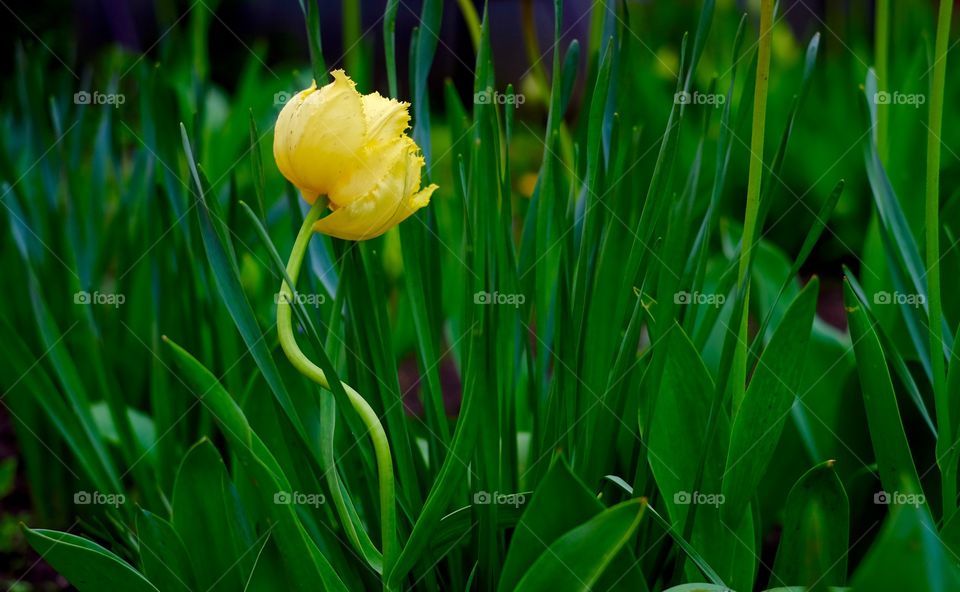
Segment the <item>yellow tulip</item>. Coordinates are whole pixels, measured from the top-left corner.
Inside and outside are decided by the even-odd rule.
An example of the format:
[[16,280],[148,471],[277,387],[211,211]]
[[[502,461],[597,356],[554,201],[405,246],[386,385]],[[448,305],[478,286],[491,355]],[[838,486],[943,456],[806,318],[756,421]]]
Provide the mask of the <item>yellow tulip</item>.
[[421,170],[424,160],[417,145],[406,133],[410,119],[409,104],[384,97],[377,93],[362,95],[355,89],[355,84],[343,70],[334,70],[332,82],[318,89],[315,83],[292,98],[283,108],[275,125],[274,158],[281,173],[300,190],[304,198],[312,205],[322,194],[328,199],[331,212],[313,225],[316,231],[346,240],[363,240],[379,236],[428,204],[436,184],[421,189]]

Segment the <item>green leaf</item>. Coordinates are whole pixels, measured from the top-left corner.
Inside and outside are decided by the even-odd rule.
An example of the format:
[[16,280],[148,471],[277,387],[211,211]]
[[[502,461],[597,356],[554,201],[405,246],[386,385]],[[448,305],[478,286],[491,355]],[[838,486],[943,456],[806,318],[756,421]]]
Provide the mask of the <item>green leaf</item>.
[[46,561],[67,578],[72,585],[82,592],[100,592],[104,590],[122,590],[132,592],[160,592],[154,585],[119,557],[96,543],[68,533],[42,529],[32,530],[24,525],[22,527],[29,543]]
[[[164,339],[173,349],[178,366],[185,371],[186,379],[195,390],[204,393],[203,402],[220,424],[238,458],[251,473],[262,503],[261,512],[271,518],[277,534],[275,540],[291,579],[296,582],[299,590],[312,590],[319,579],[330,590],[343,590],[347,589],[326,558],[307,534],[292,505],[275,503],[274,495],[281,492],[291,492],[293,489],[274,456],[251,427],[243,412],[209,370],[187,352],[168,339]],[[304,561],[308,556],[313,561]]]
[[[189,450],[180,465],[173,492],[173,525],[188,551],[200,588],[206,590],[242,590],[241,558],[248,549],[248,542],[237,536],[235,518],[232,511],[233,487],[225,466],[217,450],[209,440],[203,439]],[[211,533],[216,533],[216,544],[211,544]]]
[[[755,570],[753,519],[741,520],[738,526],[730,525],[721,519],[721,481],[730,429],[728,417],[721,407],[715,420],[714,438],[706,442],[714,386],[708,371],[693,344],[680,326],[675,324],[659,347],[667,346],[663,377],[652,419],[649,449],[650,466],[674,527],[682,533],[688,520],[694,520],[689,542],[723,581],[735,589],[752,586]],[[701,454],[706,454],[699,490],[696,486]],[[696,495],[701,503],[691,503]],[[731,537],[741,543],[730,544]]]
[[[882,349],[888,357],[888,363],[892,365],[896,374],[910,395],[912,401],[923,418],[925,423],[929,428],[933,436],[937,437],[937,430],[926,404],[910,370],[890,336],[888,336],[871,308],[865,292],[848,268],[844,266],[844,275],[846,280],[864,308],[868,319],[875,330],[880,341]],[[950,397],[950,401],[960,401],[960,399]],[[951,413],[950,418],[958,417]]]
[[814,277],[794,300],[760,359],[733,424],[722,489],[725,500],[721,513],[725,521],[735,525],[742,519],[750,499],[762,477],[775,450],[786,419],[795,399],[813,323],[819,286],[818,280]]
[[652,508],[648,506],[647,510],[655,521],[664,529],[684,552],[696,565],[699,570],[706,576],[714,582],[710,585],[716,585],[721,587],[725,590],[729,589],[723,582],[722,578],[718,575],[697,550],[684,539],[681,534],[676,531],[671,524]]
[[[152,449],[156,439],[156,428],[152,419],[137,409],[127,407],[126,411],[130,424],[133,428],[133,434],[140,449],[147,451]],[[90,408],[95,422],[103,438],[107,441],[121,447],[126,440],[118,432],[107,402],[101,401],[92,404]]]
[[886,521],[877,541],[860,565],[853,577],[852,588],[854,592],[873,592],[879,590],[909,590],[913,592],[944,592],[960,590],[960,572],[956,558],[941,541],[929,514],[925,509],[909,505],[898,505]]
[[553,543],[532,565],[516,587],[517,592],[550,590],[551,592],[582,591],[592,590],[606,569],[624,546],[629,542],[640,523],[646,506],[646,501],[641,498],[625,502],[604,511],[586,523],[566,533]]
[[705,467],[704,486],[719,485],[729,425],[725,414],[721,416],[714,445],[704,442],[710,404],[707,398],[715,390],[710,375],[698,353],[679,325],[674,325],[672,332],[666,339],[667,357],[661,389],[655,406],[650,437],[650,464],[658,486],[668,505],[669,512],[674,521],[683,521],[687,506],[670,504],[675,495],[691,489],[698,469],[700,455],[705,449],[709,457]]
[[271,539],[266,541],[263,549],[259,552],[256,565],[249,579],[244,592],[272,592],[276,590],[290,590],[299,589],[293,574],[287,569],[285,560],[275,540]]
[[264,204],[264,191],[265,181],[263,164],[260,147],[260,141],[261,137],[258,130],[252,109],[249,112],[249,139],[250,145],[249,149],[251,166],[251,170],[253,177],[253,187],[256,200],[257,212],[261,219],[266,219],[266,212]]
[[430,106],[427,81],[440,39],[438,35],[441,28],[444,1],[438,0],[424,0],[418,20],[421,25],[416,36],[415,46],[411,48],[411,94],[413,99],[414,121],[413,138],[422,150],[426,163],[433,164],[430,130]]
[[763,341],[762,337],[766,335],[766,330],[773,317],[780,299],[787,289],[797,281],[797,275],[826,229],[827,223],[830,219],[843,192],[845,183],[842,179],[837,184],[819,211],[815,216],[815,220],[808,232],[798,254],[786,275],[782,284],[757,334],[761,338],[755,339],[753,345],[754,355]]
[[102,491],[107,492],[120,491],[112,487],[113,480],[101,460],[97,445],[100,444],[98,436],[87,429],[74,410],[72,404],[68,405],[58,391],[52,379],[41,364],[33,367],[30,372],[23,374],[23,368],[30,368],[37,358],[30,351],[14,329],[7,322],[1,321],[0,326],[7,338],[0,341],[0,367],[11,376],[23,375],[18,388],[22,388],[25,394],[33,394],[33,400],[43,408],[44,418],[66,443],[72,451],[85,478]]
[[321,30],[319,16],[318,0],[300,0],[301,6],[305,13],[309,52],[311,60],[313,74],[315,82],[319,86],[326,84],[328,78],[325,61],[322,53]]
[[399,0],[388,0],[384,9],[383,24],[383,31],[385,63],[388,81],[389,96],[394,98],[398,96],[398,90],[396,60],[396,23],[397,13],[399,6]]
[[[108,487],[110,491],[121,491],[120,480],[112,458],[108,453],[94,421],[87,389],[82,380],[73,357],[67,347],[63,332],[59,329],[46,303],[39,280],[31,274],[29,289],[37,325],[46,353],[59,380],[70,409],[78,421],[81,428],[106,476],[106,482],[100,482]],[[112,407],[118,404],[117,395],[113,393],[109,398]],[[57,396],[51,392],[51,397]]]
[[869,430],[879,470],[881,483],[888,493],[903,492],[909,494],[922,494],[922,488],[903,427],[888,367],[875,329],[848,281],[844,283],[844,302],[855,354]]
[[[899,307],[915,349],[929,379],[933,382],[934,375],[928,338],[929,330],[923,326],[925,321],[919,310],[928,311],[930,301],[923,260],[898,197],[880,159],[874,134],[865,149],[865,161],[868,178],[881,224],[880,228],[885,252],[891,265],[889,269],[897,291],[922,296],[921,307],[915,307],[906,301],[898,302]],[[863,87],[867,102],[871,125],[875,128],[877,124],[877,102],[873,99],[877,92],[877,79],[874,71],[870,68]],[[942,318],[943,349],[947,356],[952,348],[953,338],[951,329]]]
[[181,124],[182,141],[198,192],[197,208],[203,242],[219,293],[246,345],[271,390],[305,443],[309,442],[293,401],[283,381],[264,336],[241,284],[237,267],[233,263],[232,243],[218,232],[223,223],[213,210],[215,200],[209,202],[205,192],[205,185],[197,170],[190,145],[185,130]]
[[144,574],[164,592],[189,591],[197,589],[190,560],[182,541],[169,522],[141,508],[136,517],[137,536],[140,549],[140,557]]
[[533,562],[556,540],[565,533],[590,519],[602,510],[603,506],[578,477],[573,474],[565,460],[561,456],[553,463],[533,494],[513,535],[501,573],[498,589],[503,592],[513,589]]
[[779,584],[800,584],[811,586],[811,590],[825,590],[828,585],[842,585],[846,582],[850,521],[849,503],[842,484],[835,471],[833,461],[828,461],[811,468],[794,486],[786,499],[786,509],[781,540],[774,565],[772,580]]

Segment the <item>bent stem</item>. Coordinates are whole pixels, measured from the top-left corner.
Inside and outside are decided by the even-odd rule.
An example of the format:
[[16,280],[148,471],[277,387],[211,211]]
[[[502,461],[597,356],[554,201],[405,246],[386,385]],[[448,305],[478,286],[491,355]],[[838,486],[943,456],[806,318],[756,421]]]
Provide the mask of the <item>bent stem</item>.
[[[377,415],[360,393],[345,383],[341,383],[352,406],[365,425],[374,447],[377,464],[381,509],[382,550],[385,574],[389,572],[395,560],[398,546],[396,534],[395,489],[392,460],[389,444],[383,427]],[[277,310],[277,322],[281,347],[292,365],[302,374],[326,390],[331,391],[330,383],[323,370],[307,358],[297,344],[293,330],[291,305],[294,287],[284,281],[281,287]],[[319,198],[306,216],[296,238],[286,269],[290,282],[295,285],[313,230],[313,225],[319,219],[327,200]]]

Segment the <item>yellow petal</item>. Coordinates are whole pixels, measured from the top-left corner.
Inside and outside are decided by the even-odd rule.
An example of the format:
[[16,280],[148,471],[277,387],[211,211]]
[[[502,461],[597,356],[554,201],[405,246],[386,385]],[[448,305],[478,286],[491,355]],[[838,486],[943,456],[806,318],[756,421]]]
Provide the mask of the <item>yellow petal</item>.
[[365,240],[379,236],[411,215],[418,209],[427,205],[433,192],[437,187],[432,185],[419,191],[420,175],[423,159],[418,153],[416,145],[411,140],[406,147],[402,158],[397,160],[391,170],[376,186],[371,192],[347,205],[340,207],[327,216],[315,223],[314,229],[319,232],[347,240]]
[[361,152],[366,142],[366,123],[360,94],[355,89],[355,83],[341,70],[332,71],[334,81],[318,90],[309,89],[300,93],[283,108],[275,128],[274,155],[281,172],[302,191],[308,200],[320,194],[327,194],[348,174],[363,164]]
[[417,149],[415,143],[408,136],[401,136],[388,143],[365,146],[361,151],[360,164],[342,177],[339,183],[330,190],[327,194],[332,204],[337,207],[346,206],[364,197],[375,189],[387,175],[396,170],[400,159],[404,159],[409,151]]
[[[316,84],[315,80],[309,88],[299,92],[291,99],[287,103],[281,111],[275,126],[274,153],[275,160],[281,172],[286,176],[291,169],[290,161],[289,157],[290,153],[287,143],[290,133],[292,116],[300,107],[306,97],[316,91]],[[278,130],[285,130],[284,134],[278,133]]]
[[393,99],[383,97],[378,92],[362,96],[362,103],[366,120],[368,134],[367,139],[368,143],[380,143],[392,141],[403,135],[409,124],[410,117],[408,109],[409,103],[397,101]]
[[377,93],[362,96],[362,102],[368,133],[366,142],[360,153],[358,164],[352,171],[344,176],[328,193],[329,200],[337,207],[345,206],[369,194],[410,148],[417,149],[412,139],[404,134],[409,122],[408,104],[383,97]]
[[392,209],[380,210],[374,207],[369,207],[362,201],[337,210],[315,223],[314,230],[321,233],[346,240],[358,241],[371,239],[381,235],[401,222],[421,208],[429,204],[430,198],[438,186],[433,184],[395,205]]

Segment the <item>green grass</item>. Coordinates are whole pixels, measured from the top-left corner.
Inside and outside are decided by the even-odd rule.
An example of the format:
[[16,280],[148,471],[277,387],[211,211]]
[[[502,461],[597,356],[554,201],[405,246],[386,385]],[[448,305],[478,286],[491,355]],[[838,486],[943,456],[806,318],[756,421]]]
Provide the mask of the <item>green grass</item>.
[[[629,2],[598,3],[583,20],[592,37],[578,40],[563,27],[565,3],[554,0],[551,13],[524,12],[515,50],[543,60],[509,85],[496,73],[491,7],[426,0],[409,48],[398,43],[395,28],[410,11],[404,2],[386,2],[382,26],[368,28],[358,2],[322,30],[316,2],[302,2],[308,52],[293,63],[269,63],[261,43],[226,88],[213,80],[223,67],[209,41],[216,6],[194,9],[147,57],[109,49],[96,61],[91,86],[59,68],[60,45],[22,44],[0,111],[8,132],[0,140],[5,291],[0,346],[0,404],[11,421],[30,508],[1,516],[13,524],[10,586],[31,586],[30,565],[38,555],[80,590],[762,590],[778,588],[951,590],[960,586],[960,522],[956,519],[960,366],[954,353],[960,201],[957,196],[955,59],[949,59],[951,10],[880,2],[874,32],[863,6],[814,18],[811,31],[793,32],[772,0],[745,16],[728,2],[694,2],[696,10]],[[344,64],[363,92],[379,91],[412,103],[413,135],[427,159],[423,182],[441,185],[430,205],[384,236],[358,244],[309,233],[324,205],[307,206],[271,159],[276,93],[295,92]],[[454,65],[471,87],[442,86],[437,65],[449,50],[443,29],[462,20],[476,59]],[[124,95],[118,106],[74,103],[74,93],[85,90]],[[874,100],[881,93],[923,94],[926,108]],[[327,42],[331,28],[342,27],[347,55],[337,56]],[[935,30],[933,57],[908,49]],[[535,17],[553,19],[552,38],[537,38]],[[383,36],[385,70],[378,71],[374,35]],[[476,101],[490,89],[514,100]]]

